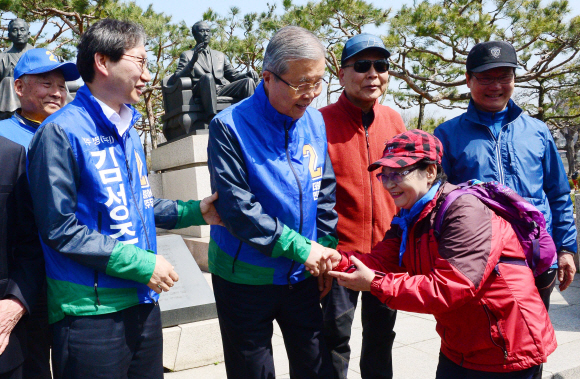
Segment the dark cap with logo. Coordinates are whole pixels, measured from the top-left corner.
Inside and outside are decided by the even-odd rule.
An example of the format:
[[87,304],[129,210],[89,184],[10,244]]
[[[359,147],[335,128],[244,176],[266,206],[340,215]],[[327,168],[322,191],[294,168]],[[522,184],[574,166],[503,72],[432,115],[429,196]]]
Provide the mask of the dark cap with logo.
[[394,168],[400,168],[412,165],[424,159],[441,164],[443,153],[443,147],[439,139],[431,134],[422,130],[414,129],[395,136],[386,142],[386,146],[383,153],[383,157],[369,166],[367,171],[372,171],[382,166]]
[[389,58],[391,54],[386,48],[381,38],[377,36],[370,34],[366,33],[362,33],[349,39],[345,44],[344,48],[342,52],[341,61],[341,65],[348,59],[359,53],[368,49],[373,49],[378,51],[384,54],[385,58]]
[[490,41],[476,44],[471,50],[468,55],[466,63],[466,70],[469,72],[481,72],[499,67],[509,67],[518,68],[516,51],[510,43],[502,41]]

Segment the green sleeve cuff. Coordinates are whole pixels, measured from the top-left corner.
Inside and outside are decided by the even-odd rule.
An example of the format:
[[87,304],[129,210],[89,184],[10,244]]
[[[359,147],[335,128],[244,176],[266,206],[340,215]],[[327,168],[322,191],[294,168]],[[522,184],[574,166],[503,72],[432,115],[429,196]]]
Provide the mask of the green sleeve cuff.
[[305,263],[310,253],[311,247],[311,241],[307,238],[286,226],[284,226],[283,232],[275,244],[272,253],[272,257],[276,258],[277,257],[282,256],[298,262],[302,264]]
[[317,242],[321,245],[328,248],[335,249],[337,249],[336,248],[338,244],[338,239],[335,237],[330,235],[326,235],[326,236],[319,238],[318,238]]
[[176,224],[175,229],[185,228],[196,225],[207,225],[202,215],[200,207],[200,200],[192,200],[184,202],[180,200],[177,201],[178,213],[178,220]]
[[106,270],[106,274],[112,276],[134,281],[144,284],[149,282],[154,271],[156,262],[156,255],[151,251],[142,249],[130,244],[125,244],[119,241],[114,248],[109,259]]

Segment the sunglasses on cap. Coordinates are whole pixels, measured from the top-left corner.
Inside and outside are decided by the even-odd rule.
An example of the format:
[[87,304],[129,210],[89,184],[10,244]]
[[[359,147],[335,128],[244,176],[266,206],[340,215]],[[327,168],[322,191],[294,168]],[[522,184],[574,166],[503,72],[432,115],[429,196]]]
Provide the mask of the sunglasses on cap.
[[343,68],[349,67],[353,67],[354,71],[358,73],[367,73],[373,65],[376,72],[380,73],[386,73],[389,69],[389,63],[387,59],[381,59],[373,61],[369,60],[360,60],[356,61],[352,64],[348,65],[342,65]]

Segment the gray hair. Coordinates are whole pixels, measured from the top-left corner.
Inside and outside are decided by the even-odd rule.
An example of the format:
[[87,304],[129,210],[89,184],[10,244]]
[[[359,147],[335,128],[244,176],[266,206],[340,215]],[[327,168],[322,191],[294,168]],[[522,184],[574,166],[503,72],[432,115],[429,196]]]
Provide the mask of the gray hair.
[[263,70],[272,72],[281,75],[285,74],[288,70],[288,62],[305,59],[310,60],[315,60],[324,59],[326,55],[326,50],[318,38],[311,32],[301,27],[295,26],[287,26],[282,28],[277,32],[274,35],[267,46],[263,62]]

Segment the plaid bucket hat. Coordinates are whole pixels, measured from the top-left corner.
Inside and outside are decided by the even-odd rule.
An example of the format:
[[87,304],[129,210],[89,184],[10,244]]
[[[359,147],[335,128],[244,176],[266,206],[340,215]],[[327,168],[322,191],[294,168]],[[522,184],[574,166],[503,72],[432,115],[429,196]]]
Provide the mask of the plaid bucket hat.
[[382,166],[394,168],[400,168],[410,166],[423,159],[427,159],[440,164],[442,159],[443,149],[441,142],[434,135],[418,129],[414,129],[395,136],[386,142],[386,146],[383,152],[383,157],[369,166],[367,171],[372,171]]

